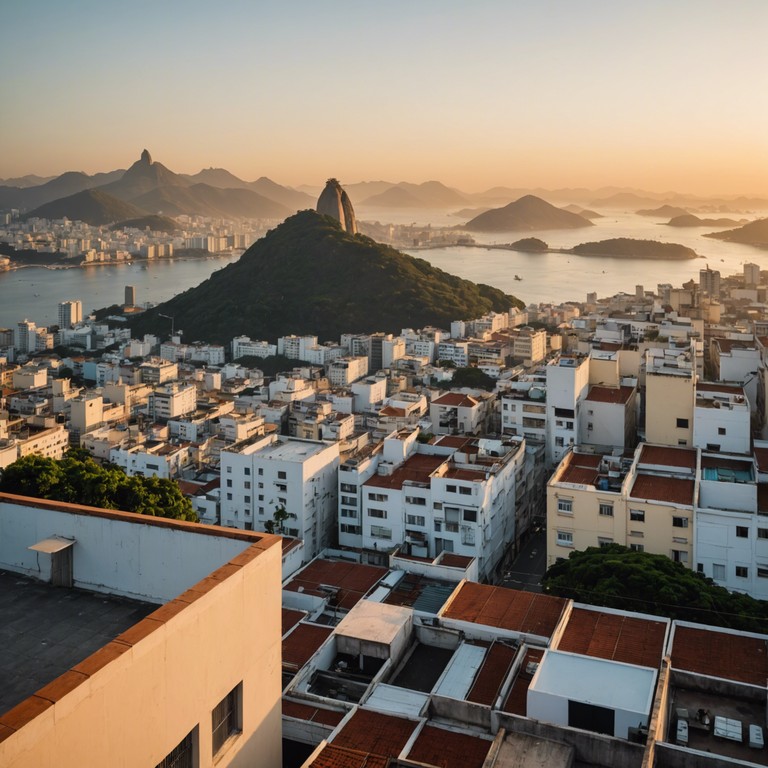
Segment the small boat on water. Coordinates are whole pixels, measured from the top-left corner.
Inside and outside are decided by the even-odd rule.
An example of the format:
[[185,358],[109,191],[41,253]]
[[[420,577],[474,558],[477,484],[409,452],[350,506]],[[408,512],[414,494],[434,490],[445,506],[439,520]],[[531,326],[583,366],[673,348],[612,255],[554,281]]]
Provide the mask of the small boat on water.
[[517,281],[522,281],[523,278],[517,274],[515,274],[514,279]]

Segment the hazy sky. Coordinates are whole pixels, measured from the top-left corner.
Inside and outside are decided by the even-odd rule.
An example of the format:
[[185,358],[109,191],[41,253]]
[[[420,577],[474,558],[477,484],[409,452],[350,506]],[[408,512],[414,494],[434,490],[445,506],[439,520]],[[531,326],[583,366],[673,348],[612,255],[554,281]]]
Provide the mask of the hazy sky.
[[375,179],[419,181],[437,179],[472,192],[496,185],[541,187],[617,185],[686,192],[768,193],[768,0],[432,0],[285,0],[25,0],[3,3],[0,28],[0,178],[78,170],[90,173],[128,167],[146,146],[155,158],[176,172],[194,173],[204,167],[224,167],[248,181],[264,175],[284,184],[320,183],[332,175],[347,183]]

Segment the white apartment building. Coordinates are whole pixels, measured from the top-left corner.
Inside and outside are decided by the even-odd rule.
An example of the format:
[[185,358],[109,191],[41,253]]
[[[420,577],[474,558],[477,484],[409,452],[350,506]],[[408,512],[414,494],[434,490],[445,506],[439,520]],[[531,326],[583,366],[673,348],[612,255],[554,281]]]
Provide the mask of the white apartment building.
[[326,370],[328,379],[331,386],[336,387],[347,387],[353,382],[367,375],[369,370],[369,362],[367,356],[349,356],[336,359],[329,363]]
[[546,387],[529,382],[529,386],[525,389],[515,388],[509,390],[501,395],[501,429],[503,435],[516,435],[524,437],[528,442],[543,444],[546,439]]
[[58,303],[58,324],[60,329],[66,329],[81,322],[83,317],[82,308],[82,303],[79,299],[74,301],[66,301]]
[[441,341],[438,346],[437,358],[441,361],[450,361],[457,367],[467,367],[469,364],[469,342],[465,341]]
[[235,360],[242,357],[250,356],[264,358],[277,355],[277,346],[266,341],[251,340],[248,336],[234,337],[231,343],[232,351],[232,358]]
[[152,385],[162,384],[176,380],[178,377],[178,364],[173,361],[157,358],[141,363],[139,367],[141,383]]
[[546,406],[547,425],[546,458],[548,466],[555,466],[565,454],[578,440],[582,405],[588,391],[590,362],[588,357],[576,356],[561,356],[548,364],[546,368],[547,385]]
[[637,389],[633,386],[617,386],[613,387],[593,385],[584,399],[582,409],[582,416],[579,426],[579,443],[613,447],[624,451],[631,450],[636,443],[637,422],[636,407]]
[[713,376],[717,381],[737,383],[741,384],[744,388],[752,410],[757,410],[757,390],[760,379],[758,372],[761,365],[760,351],[757,343],[751,335],[748,339],[715,338],[711,340],[710,350],[710,356],[714,372]]
[[221,480],[221,525],[262,531],[278,509],[284,509],[289,517],[283,524],[283,532],[304,540],[304,563],[313,558],[323,549],[335,542],[336,535],[339,444],[282,437],[273,434],[222,450],[220,456]]
[[696,395],[693,424],[693,445],[704,450],[745,455],[751,453],[751,430],[750,407],[743,388],[738,386],[705,382],[698,382],[696,386]]
[[304,360],[312,365],[325,366],[332,361],[342,357],[344,355],[344,351],[340,346],[331,344],[323,344],[312,347],[306,349]]
[[485,430],[488,413],[486,400],[480,398],[453,392],[448,392],[433,399],[430,404],[430,417],[432,424],[432,432],[436,435],[443,435],[462,434],[467,435],[479,434]]
[[382,375],[375,375],[353,382],[350,388],[354,396],[354,411],[358,413],[377,407],[385,400],[387,392],[387,378]]
[[290,335],[278,338],[277,347],[277,353],[290,359],[307,360],[307,350],[318,345],[318,336],[300,336]]
[[197,405],[197,391],[194,385],[190,383],[172,382],[155,387],[148,399],[148,409],[150,417],[157,420],[165,421],[187,415],[195,412]]
[[416,441],[417,431],[403,431],[387,436],[380,448],[346,461],[339,473],[339,543],[364,548],[370,562],[401,545],[410,555],[434,558],[443,551],[478,560],[480,578],[490,578],[516,535],[516,489],[525,483],[526,453],[523,439],[499,440],[463,437],[443,437],[431,445],[421,445]]
[[513,357],[526,361],[527,364],[535,364],[545,359],[547,352],[547,334],[543,329],[537,330],[530,328],[520,328],[518,332],[513,336]]
[[166,360],[188,362],[201,362],[212,366],[223,365],[225,361],[225,348],[221,345],[204,344],[202,343],[184,344],[173,341],[168,341],[160,345],[160,357]]
[[162,479],[178,478],[185,468],[194,463],[194,449],[190,444],[184,443],[179,445],[163,442],[149,442],[126,447],[116,446],[110,449],[109,456],[110,462],[120,467],[130,476],[156,476]]

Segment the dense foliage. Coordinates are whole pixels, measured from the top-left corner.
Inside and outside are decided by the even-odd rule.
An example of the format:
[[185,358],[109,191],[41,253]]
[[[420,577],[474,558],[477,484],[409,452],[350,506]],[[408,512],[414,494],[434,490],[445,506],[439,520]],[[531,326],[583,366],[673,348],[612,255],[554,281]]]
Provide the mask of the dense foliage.
[[616,544],[604,547],[592,547],[585,550],[572,552],[569,558],[558,561],[549,568],[542,583],[546,592],[585,603],[663,616],[676,619],[756,632],[768,632],[768,602],[757,600],[747,595],[730,592],[702,575],[662,555],[634,551]]
[[458,368],[454,371],[453,378],[449,381],[439,383],[440,389],[467,388],[483,389],[487,391],[494,391],[496,384],[496,380],[477,367],[471,366]]
[[546,252],[549,248],[546,242],[536,237],[531,237],[518,240],[512,243],[512,248],[524,252]]
[[337,340],[343,332],[360,333],[380,331],[399,332],[403,327],[448,326],[451,320],[476,318],[489,311],[508,311],[511,306],[523,307],[520,301],[494,288],[458,278],[430,265],[427,261],[406,255],[363,236],[346,234],[335,220],[308,210],[295,214],[250,247],[237,262],[215,272],[207,281],[130,320],[134,337],[149,332],[167,336],[168,323],[159,314],[174,316],[176,328],[182,328],[187,339],[204,339],[209,342],[227,343],[236,335],[245,334],[257,339],[272,339],[289,334],[315,334],[322,340]]
[[70,450],[61,461],[33,454],[19,459],[4,469],[0,478],[0,491],[15,494],[149,515],[183,520],[196,521],[197,517],[189,500],[183,496],[177,484],[172,480],[153,477],[127,476],[120,468],[113,465],[100,466],[85,450]]
[[605,240],[578,244],[570,250],[574,253],[585,256],[599,256],[672,260],[697,258],[698,254],[693,249],[677,243],[664,243],[653,240],[626,238],[614,238]]

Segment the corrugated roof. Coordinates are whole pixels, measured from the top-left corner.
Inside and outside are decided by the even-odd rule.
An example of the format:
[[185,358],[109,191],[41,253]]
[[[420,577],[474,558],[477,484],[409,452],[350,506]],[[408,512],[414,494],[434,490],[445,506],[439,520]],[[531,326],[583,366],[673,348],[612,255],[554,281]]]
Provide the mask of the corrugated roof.
[[306,616],[305,612],[301,611],[282,608],[282,636],[297,624]]
[[629,495],[631,498],[677,504],[692,505],[694,500],[695,484],[693,480],[643,474],[638,473]]
[[408,759],[440,768],[482,768],[483,764],[492,744],[490,740],[471,735],[436,727],[431,725],[426,725],[422,730],[407,755]]
[[675,630],[671,658],[673,668],[765,687],[768,676],[768,648],[764,639],[722,632],[716,630],[676,625]]
[[658,668],[663,657],[665,636],[667,624],[663,622],[650,620],[637,617],[631,617],[574,607],[557,649],[570,652],[654,668]]
[[442,614],[446,618],[450,618],[543,637],[550,637],[559,619],[566,602],[563,598],[480,584],[468,581],[463,583],[459,590]]
[[413,721],[364,709],[358,709],[342,729],[333,739],[333,745],[343,747],[386,757],[396,757],[402,750],[418,724]]
[[501,687],[517,654],[517,649],[499,642],[494,642],[487,654],[483,663],[467,696],[466,700],[492,707],[498,696]]

